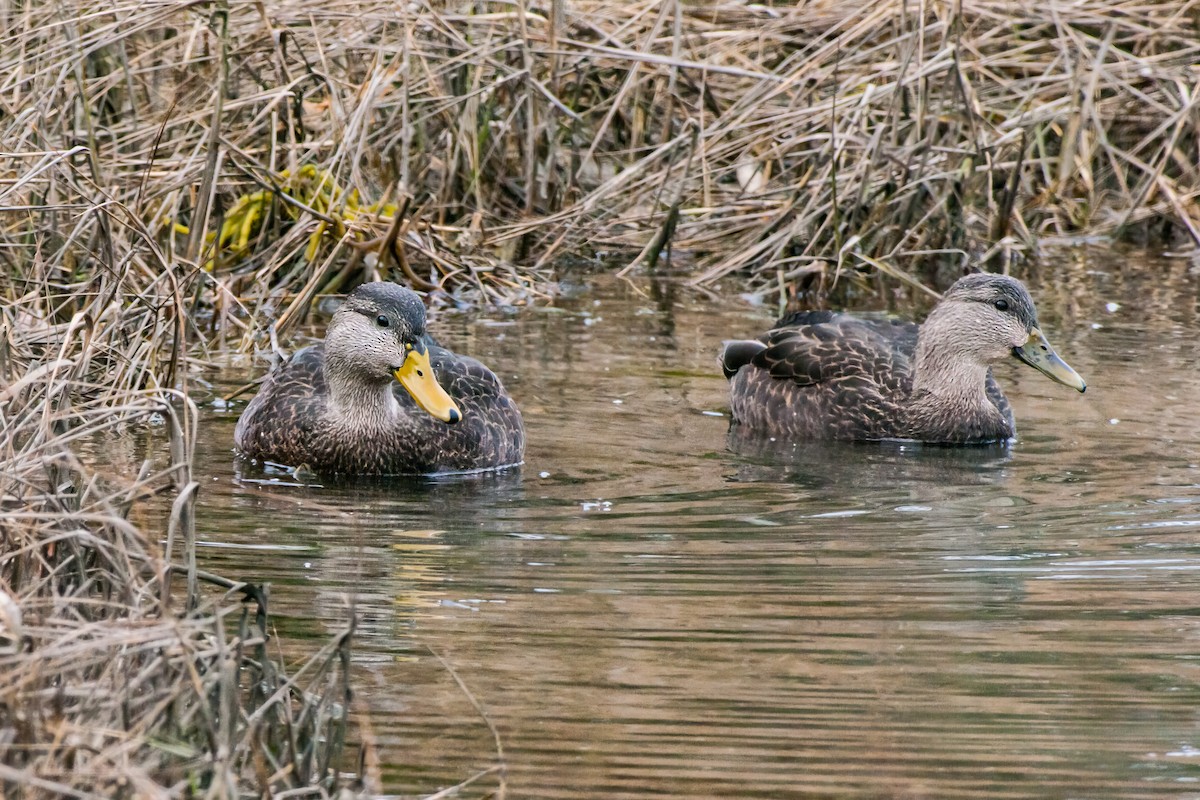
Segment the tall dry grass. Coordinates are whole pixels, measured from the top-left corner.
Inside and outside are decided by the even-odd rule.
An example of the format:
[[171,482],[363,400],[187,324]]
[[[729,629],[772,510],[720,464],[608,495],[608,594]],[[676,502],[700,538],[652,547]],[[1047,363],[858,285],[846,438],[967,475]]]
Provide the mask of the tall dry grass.
[[[5,798],[236,798],[289,791],[292,798],[336,796],[349,697],[347,670],[351,625],[289,674],[279,665],[264,588],[206,574],[197,567],[194,506],[199,483],[192,474],[192,453],[197,433],[196,409],[184,391],[168,388],[184,380],[189,318],[186,300],[166,264],[125,264],[84,276],[65,269],[6,274],[0,308],[0,689],[0,787]],[[146,457],[121,474],[109,458],[103,471],[85,455],[111,437],[144,439]]]
[[[816,272],[868,266],[919,276],[922,265],[1017,254],[1045,237],[1119,235],[1192,246],[1200,239],[1197,102],[1200,16],[1197,0],[1051,0],[1033,5],[1000,0],[830,0],[775,6],[740,2],[458,2],[120,3],[103,6],[0,2],[0,147],[6,154],[0,186],[6,259],[16,266],[37,258],[91,270],[151,248],[217,313],[216,329],[232,333],[290,305],[382,271],[424,289],[472,289],[483,301],[526,301],[547,288],[552,263],[620,249],[626,259],[651,264],[669,243],[699,284],[734,274],[761,286]],[[111,253],[96,248],[106,234],[114,239]],[[243,200],[256,192],[261,200],[249,213]]]
[[[970,0],[875,0],[764,4],[670,0],[546,2],[174,2],[0,2],[0,676],[0,783],[27,796],[220,796],[292,788],[295,797],[332,791],[331,753],[316,743],[339,743],[347,637],[339,637],[290,683],[266,658],[261,596],[199,573],[190,550],[193,492],[188,365],[218,348],[259,348],[303,317],[313,297],[379,275],[405,281],[437,301],[528,302],[552,292],[557,265],[577,258],[651,269],[669,249],[697,285],[735,279],[770,292],[876,270],[916,283],[972,258],[1005,261],[1051,237],[1122,236],[1192,248],[1199,242],[1200,0]],[[99,475],[80,444],[107,431],[139,431],[170,452],[125,476]],[[170,498],[174,510],[163,532],[131,516],[151,494]]]

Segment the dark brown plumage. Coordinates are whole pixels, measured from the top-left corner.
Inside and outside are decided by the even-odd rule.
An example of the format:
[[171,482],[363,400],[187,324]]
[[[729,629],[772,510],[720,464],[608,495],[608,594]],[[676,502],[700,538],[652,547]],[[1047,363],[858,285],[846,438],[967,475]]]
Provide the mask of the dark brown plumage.
[[355,288],[332,318],[323,344],[304,348],[272,374],[239,420],[234,436],[238,449],[247,457],[294,466],[306,466],[318,472],[353,474],[422,474],[490,469],[519,464],[523,460],[525,439],[521,414],[495,374],[477,360],[441,348],[426,334],[424,305],[412,290],[380,281]]
[[776,437],[858,440],[907,439],[946,444],[977,444],[1009,440],[1016,432],[1011,407],[991,374],[991,365],[1012,355],[1061,383],[1085,391],[1083,379],[1056,355],[1039,330],[1033,302],[1022,283],[1006,276],[977,274],[964,277],[951,287],[923,324],[865,320],[828,312],[802,312],[784,317],[759,340],[727,342],[721,357],[723,370],[730,380],[733,423]]

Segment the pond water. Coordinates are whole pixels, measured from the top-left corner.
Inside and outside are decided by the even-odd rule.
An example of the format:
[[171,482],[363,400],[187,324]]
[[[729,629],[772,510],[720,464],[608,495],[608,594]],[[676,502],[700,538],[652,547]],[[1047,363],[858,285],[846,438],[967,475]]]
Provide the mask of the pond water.
[[[357,612],[357,695],[383,759],[384,791],[403,796],[426,795],[502,762],[508,798],[1050,797],[1200,797],[1200,431],[1197,427],[1197,277],[1188,261],[1070,250],[1058,254],[1029,279],[1047,336],[1090,385],[1083,397],[1014,362],[996,371],[1015,408],[1021,438],[1010,448],[950,449],[892,445],[797,445],[730,448],[725,385],[714,358],[722,340],[760,333],[773,315],[736,298],[721,302],[666,284],[587,277],[550,306],[473,316],[443,313],[432,324],[443,341],[494,366],[524,411],[530,444],[526,465],[517,473],[454,479],[309,484],[244,468],[232,455],[232,429],[245,397],[226,410],[212,404],[203,417],[196,475],[205,483],[198,515],[204,567],[230,577],[269,582],[282,640],[325,636]],[[245,381],[251,369],[219,374],[218,393]],[[499,785],[492,773],[462,795],[482,797]]]

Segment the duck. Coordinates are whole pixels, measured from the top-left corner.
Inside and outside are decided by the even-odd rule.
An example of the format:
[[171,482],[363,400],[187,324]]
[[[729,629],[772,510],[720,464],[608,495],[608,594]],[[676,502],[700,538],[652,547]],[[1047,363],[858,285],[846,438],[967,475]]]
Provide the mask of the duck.
[[1010,442],[1017,432],[1011,405],[993,376],[992,366],[1013,357],[1059,383],[1084,393],[1087,383],[1055,351],[1041,331],[1033,301],[1023,282],[1009,276],[977,272],[957,279],[920,325],[907,321],[863,319],[831,311],[801,311],[784,316],[760,339],[725,341],[719,360],[730,387],[732,425],[756,434],[784,439],[907,440],[946,445],[971,445]]
[[496,374],[478,360],[441,347],[426,329],[426,309],[420,297],[408,287],[384,281],[361,284],[336,309],[321,343],[301,349],[268,376],[237,422],[233,441],[243,457],[321,473],[371,475],[415,475],[492,470],[519,465],[524,460],[525,430],[521,413]]

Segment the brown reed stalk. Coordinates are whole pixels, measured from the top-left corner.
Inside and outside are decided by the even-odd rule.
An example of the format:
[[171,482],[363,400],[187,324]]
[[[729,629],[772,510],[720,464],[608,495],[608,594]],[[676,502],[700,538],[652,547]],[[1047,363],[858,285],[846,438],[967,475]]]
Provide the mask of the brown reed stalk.
[[[211,262],[200,243],[254,184],[278,192],[281,171],[310,165],[367,202],[397,184],[423,213],[409,228],[413,267],[423,280],[486,302],[523,302],[552,287],[554,259],[615,247],[646,248],[678,197],[673,249],[686,256],[697,285],[735,274],[764,287],[783,275],[868,256],[921,276],[924,267],[992,252],[1003,230],[1008,253],[1035,249],[1038,236],[1106,235],[1200,243],[1197,99],[1197,0],[1083,0],[1072,4],[846,2],[781,6],[643,0],[622,6],[603,2],[392,3],[336,0],[324,3],[205,6],[154,2],[119,6],[68,21],[58,5],[5,14],[0,51],[0,144],[11,157],[0,185],[0,230],[10,264],[23,263],[22,230],[27,223],[61,228],[58,259],[88,265],[98,246],[120,252],[128,232],[104,232],[108,215],[70,216],[102,197],[130,209],[161,250],[208,276],[198,300],[273,309],[316,276],[321,260],[302,256],[315,236],[319,256],[332,252],[342,218],[357,242],[377,240],[394,222],[385,215],[346,217],[342,206],[304,209],[282,194],[254,228],[249,248]],[[701,125],[693,171],[672,171],[673,152],[664,148],[690,120]],[[62,162],[76,169],[39,179]],[[243,332],[264,331],[262,319]]]
[[[232,799],[287,791],[294,797],[331,797],[347,785],[341,755],[345,739],[351,625],[287,675],[269,651],[269,607],[260,587],[207,574],[195,562],[195,501],[200,483],[191,475],[198,414],[183,378],[199,337],[185,296],[196,275],[179,274],[128,209],[102,198],[79,211],[75,229],[67,234],[33,223],[27,234],[33,256],[24,269],[0,269],[0,329],[4,364],[0,387],[0,793],[15,800],[200,796]],[[80,454],[105,443],[155,437],[165,419],[167,435],[146,455],[89,465]],[[88,183],[90,166],[58,159],[37,179],[48,192],[55,181]],[[41,255],[72,252],[72,240],[96,263],[92,270]]]

